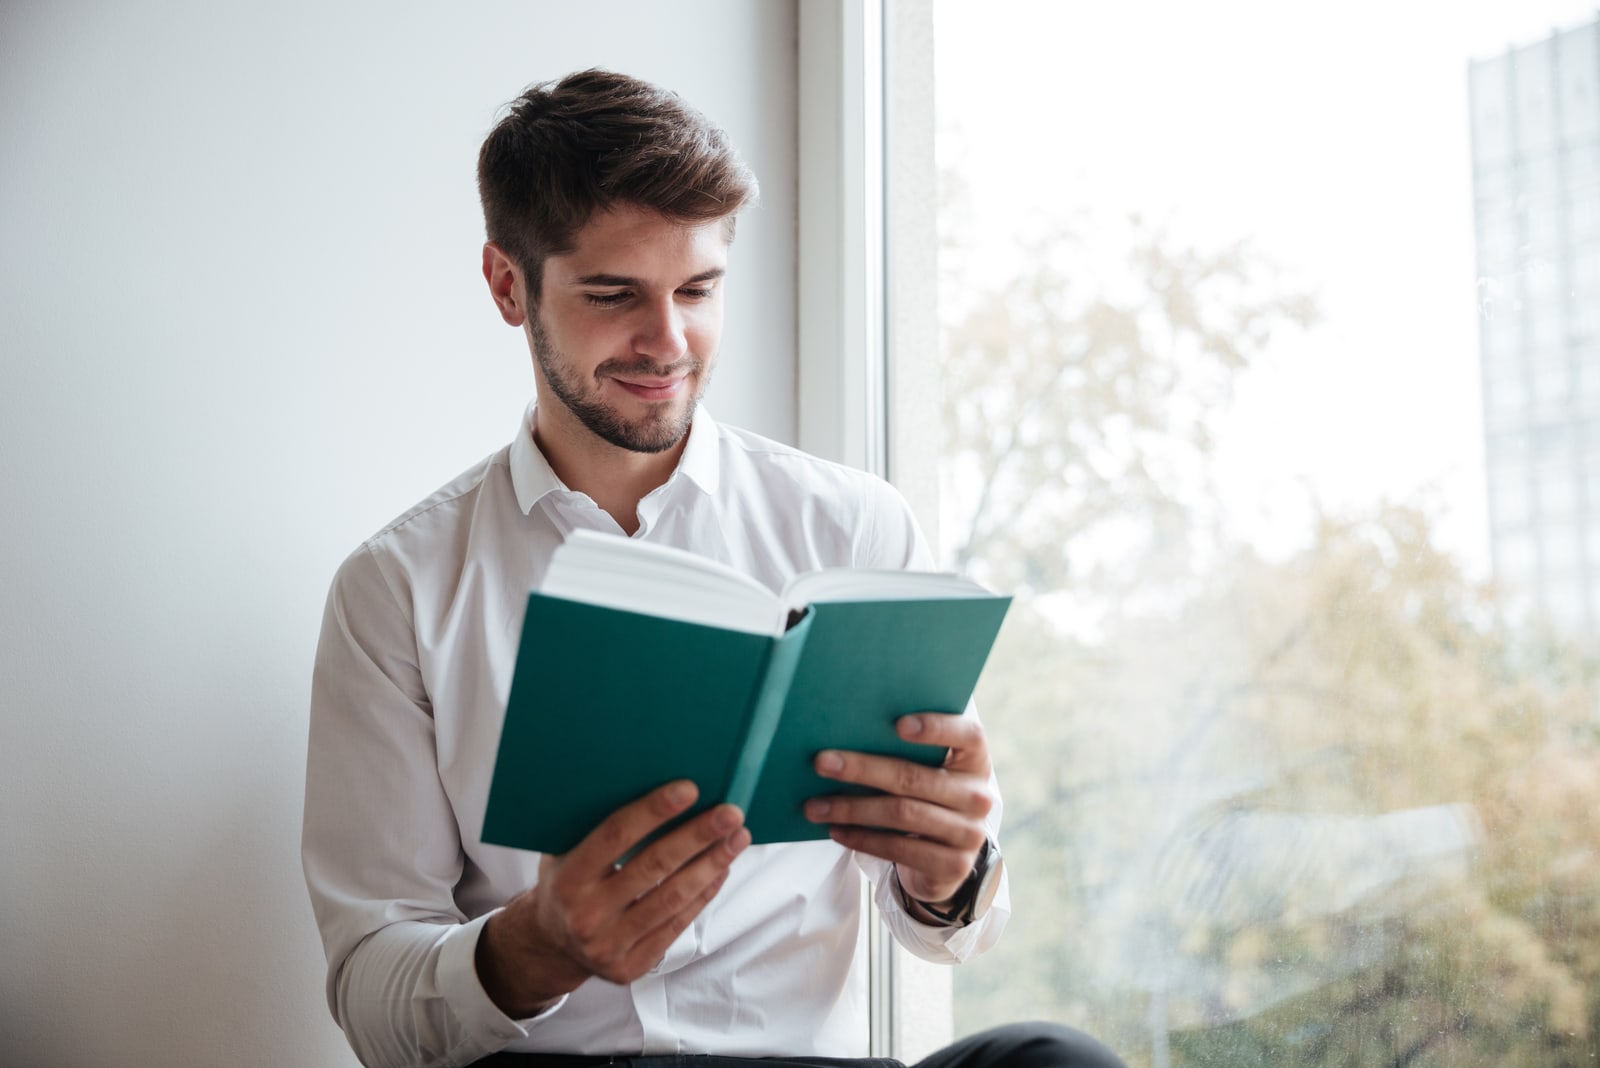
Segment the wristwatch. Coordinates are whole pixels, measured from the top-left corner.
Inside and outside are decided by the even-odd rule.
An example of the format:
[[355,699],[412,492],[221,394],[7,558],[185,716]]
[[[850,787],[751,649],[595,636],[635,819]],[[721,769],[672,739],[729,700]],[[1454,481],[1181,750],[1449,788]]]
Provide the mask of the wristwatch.
[[[984,846],[976,858],[972,870],[945,907],[939,908],[917,899],[915,907],[950,926],[965,927],[986,911],[997,893],[1003,868],[1003,861],[998,846],[991,840],[986,840]],[[915,916],[915,909],[910,908],[912,900],[902,886],[900,890],[902,901]]]

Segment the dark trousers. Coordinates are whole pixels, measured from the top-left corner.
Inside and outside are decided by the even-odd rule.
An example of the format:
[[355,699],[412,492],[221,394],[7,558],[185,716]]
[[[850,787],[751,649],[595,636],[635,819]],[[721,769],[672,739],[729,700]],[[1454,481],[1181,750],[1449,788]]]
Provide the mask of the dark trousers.
[[[1122,1061],[1106,1047],[1084,1033],[1051,1022],[1004,1025],[960,1040],[922,1059],[914,1068],[1125,1068]],[[881,1058],[835,1058],[815,1057],[745,1058],[714,1055],[675,1055],[603,1057],[500,1052],[475,1063],[480,1068],[594,1068],[610,1064],[620,1068],[907,1068],[901,1061]]]

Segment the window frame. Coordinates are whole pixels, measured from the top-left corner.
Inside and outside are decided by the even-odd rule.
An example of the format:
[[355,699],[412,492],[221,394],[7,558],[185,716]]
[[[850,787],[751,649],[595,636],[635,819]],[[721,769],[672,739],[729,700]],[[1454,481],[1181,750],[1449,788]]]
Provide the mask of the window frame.
[[[797,5],[799,102],[796,422],[799,448],[890,479],[905,495],[936,552],[938,533],[936,421],[926,416],[939,399],[932,355],[939,339],[936,308],[937,182],[933,153],[933,45],[931,0],[807,0]],[[869,971],[870,1054],[914,1061],[953,1039],[953,1000],[950,969],[921,961],[900,949],[871,907],[865,937]]]

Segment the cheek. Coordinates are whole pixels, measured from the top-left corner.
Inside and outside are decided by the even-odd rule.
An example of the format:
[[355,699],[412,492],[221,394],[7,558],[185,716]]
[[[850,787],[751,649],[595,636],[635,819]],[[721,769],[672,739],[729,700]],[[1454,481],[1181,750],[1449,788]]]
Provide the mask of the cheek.
[[561,349],[570,359],[579,362],[596,362],[615,355],[625,347],[627,331],[618,327],[615,321],[574,319],[564,324],[565,328],[556,338]]
[[723,320],[720,310],[692,320],[686,324],[686,332],[690,341],[690,348],[703,359],[708,360],[716,355],[718,349],[723,328]]

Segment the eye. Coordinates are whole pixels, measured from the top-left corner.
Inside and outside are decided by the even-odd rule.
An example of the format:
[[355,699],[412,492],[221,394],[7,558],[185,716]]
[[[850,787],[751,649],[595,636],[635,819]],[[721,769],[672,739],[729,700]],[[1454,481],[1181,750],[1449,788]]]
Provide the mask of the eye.
[[592,305],[603,307],[609,307],[619,305],[626,301],[632,294],[627,291],[617,291],[619,292],[596,293],[585,293],[584,298],[586,302]]
[[704,287],[689,287],[681,288],[678,292],[686,299],[698,301],[710,298],[715,292],[715,287],[711,286]]

